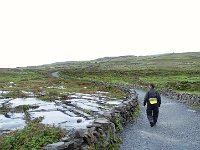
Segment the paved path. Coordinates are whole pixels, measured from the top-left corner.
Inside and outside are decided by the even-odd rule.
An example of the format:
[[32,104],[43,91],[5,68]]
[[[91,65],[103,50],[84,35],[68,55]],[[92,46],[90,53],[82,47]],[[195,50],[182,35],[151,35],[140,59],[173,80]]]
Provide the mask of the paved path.
[[121,146],[121,150],[200,150],[200,112],[197,112],[190,109],[184,104],[179,103],[175,101],[162,96],[162,105],[161,105],[159,117],[157,125],[153,127],[150,126],[146,117],[146,108],[142,107],[142,103],[145,93],[144,91],[136,90],[139,95],[139,99],[141,108],[141,114],[137,120],[134,124],[130,124],[124,129],[123,136],[123,145]]

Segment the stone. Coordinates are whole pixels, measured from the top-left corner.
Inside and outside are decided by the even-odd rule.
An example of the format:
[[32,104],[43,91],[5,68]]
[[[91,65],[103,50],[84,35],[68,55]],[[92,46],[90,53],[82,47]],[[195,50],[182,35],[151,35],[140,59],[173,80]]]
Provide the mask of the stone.
[[97,138],[95,137],[93,133],[96,132],[96,128],[94,127],[90,128],[86,131],[88,132],[84,134],[84,138],[83,138],[85,143],[89,144],[89,145],[93,143],[97,142]]
[[76,129],[74,134],[74,138],[83,138],[84,136],[84,130],[80,128],[81,129]]
[[107,112],[104,112],[102,116],[103,116],[108,119],[110,120],[112,118],[111,114],[113,114],[109,111],[105,111]]
[[68,142],[72,139],[68,136],[65,136],[65,137],[60,140],[64,142]]
[[100,133],[99,133],[96,131],[94,131],[93,134],[95,137],[100,137]]
[[47,146],[42,149],[45,150],[63,150],[69,147],[67,146],[66,146],[64,142],[58,142],[56,143],[47,145]]
[[93,126],[93,124],[88,125],[85,127],[89,128],[92,128]]
[[123,101],[123,104],[127,105],[126,106],[130,105],[129,102],[130,101]]
[[101,124],[97,123],[93,123],[92,125],[88,125],[87,128],[95,127],[96,128],[101,128],[103,126]]
[[0,99],[4,99],[4,97],[2,96],[0,96]]
[[125,111],[126,107],[127,106],[123,104],[119,104],[119,105],[115,107],[115,110],[122,112]]
[[83,138],[77,138],[79,139],[75,139],[73,140],[74,146],[74,150],[76,148],[80,148],[83,142],[84,142]]
[[66,149],[62,149],[65,150],[73,150],[74,148],[74,144],[71,140],[70,142],[65,143]]
[[104,118],[98,118],[94,120],[94,123],[103,124],[109,124],[110,122],[108,119]]
[[81,146],[80,150],[88,150],[89,146],[85,144]]
[[70,102],[72,101],[67,100],[62,102],[64,103],[63,104],[70,106],[75,106]]
[[82,119],[77,119],[77,123],[81,123],[82,121]]

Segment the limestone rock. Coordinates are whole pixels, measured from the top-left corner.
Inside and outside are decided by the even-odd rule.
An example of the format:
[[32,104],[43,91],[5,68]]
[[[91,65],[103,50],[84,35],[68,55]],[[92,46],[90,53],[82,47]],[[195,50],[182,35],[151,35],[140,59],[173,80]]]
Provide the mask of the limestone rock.
[[67,148],[68,146],[64,144],[66,143],[63,142],[57,142],[59,143],[50,144],[43,148],[43,150],[63,150]]
[[79,128],[81,129],[76,129],[74,134],[74,138],[83,138],[84,137],[84,133],[83,129]]

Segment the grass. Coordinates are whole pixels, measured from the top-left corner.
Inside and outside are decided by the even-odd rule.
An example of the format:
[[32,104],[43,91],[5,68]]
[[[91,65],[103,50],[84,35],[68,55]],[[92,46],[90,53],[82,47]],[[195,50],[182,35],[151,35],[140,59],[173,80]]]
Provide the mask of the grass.
[[[110,96],[113,97],[121,98],[126,95],[116,89],[104,87],[100,87],[95,84],[100,82],[116,84],[121,85],[131,85],[135,84],[140,85],[146,85],[151,82],[155,83],[158,89],[165,88],[169,88],[177,91],[197,94],[200,93],[200,70],[191,67],[190,70],[183,69],[165,68],[158,68],[161,66],[154,66],[154,68],[145,69],[141,67],[140,69],[136,68],[132,69],[123,70],[120,65],[114,67],[120,67],[116,69],[105,70],[101,67],[99,68],[95,66],[103,64],[94,64],[93,62],[94,66],[80,68],[66,69],[65,68],[50,70],[36,70],[38,69],[30,70],[32,69],[14,70],[4,71],[0,73],[0,84],[1,90],[6,90],[13,91],[11,94],[12,97],[26,97],[25,94],[18,92],[22,90],[34,92],[36,95],[44,91],[48,94],[42,99],[49,99],[53,100],[57,97],[63,95],[59,93],[76,92],[89,93],[93,93],[98,90],[105,90],[110,93]],[[55,78],[51,76],[51,73],[55,71],[59,71],[61,78]],[[159,59],[153,58],[149,58],[149,60],[145,60],[145,62],[149,61],[149,63],[153,61],[158,61]],[[65,89],[55,88],[62,85]],[[10,85],[12,81],[13,86],[11,88]],[[109,64],[109,62],[103,62],[103,63]],[[49,87],[56,87],[54,88],[47,88]],[[113,64],[112,60],[110,63]],[[117,63],[122,63],[121,61]],[[180,61],[179,59],[175,59]]]
[[159,89],[160,88],[170,88],[180,92],[197,93],[199,93],[200,91],[199,86],[200,88],[200,76],[199,78],[198,74],[194,74],[193,76],[189,75],[182,74],[178,75],[167,75],[169,76],[158,75],[152,76],[154,75],[142,77],[139,79],[146,83],[149,82],[156,83]]
[[146,85],[151,82],[156,84],[158,89],[165,88],[170,88],[177,91],[198,93],[200,92],[200,76],[199,78],[200,71],[198,71],[172,70],[168,69],[169,70],[161,69],[149,69],[145,70],[141,69],[141,70],[122,71],[110,70],[111,71],[103,70],[95,70],[91,71],[83,69],[84,70],[66,70],[62,72],[62,77],[69,80],[71,79],[75,80],[93,82],[103,82],[116,84],[131,85],[135,84],[142,85]]
[[[45,100],[49,100],[51,101],[57,99],[58,97],[62,97],[66,95],[66,93],[74,92],[85,93],[95,93],[96,91],[100,91],[109,92],[109,97],[123,98],[127,94],[122,91],[114,87],[99,86],[91,81],[105,81],[100,79],[103,77],[101,77],[95,76],[95,80],[90,80],[90,77],[93,78],[94,76],[86,77],[80,78],[78,76],[74,77],[76,75],[72,73],[74,72],[70,72],[70,77],[65,75],[58,79],[51,76],[51,72],[47,70],[32,70],[28,69],[28,70],[24,69],[23,71],[19,70],[10,70],[2,72],[0,72],[0,90],[3,91],[11,91],[10,93],[6,94],[3,96],[17,98],[15,97],[19,97],[23,98],[29,96],[21,92],[24,91],[33,92],[37,97],[42,99]],[[110,84],[112,77],[107,77],[107,80]],[[115,82],[119,82],[117,78]],[[45,95],[41,95],[41,93],[45,93]],[[64,88],[58,88],[62,86]],[[105,79],[106,77],[107,76],[104,76]],[[9,86],[12,85],[12,87]]]
[[45,145],[50,144],[54,142],[56,142],[63,137],[65,132],[59,128],[52,126],[48,126],[40,123],[40,121],[43,119],[39,118],[38,120],[38,118],[28,124],[24,129],[15,131],[8,134],[0,137],[0,150],[28,150],[33,149],[38,150],[45,146]]
[[141,110],[140,109],[139,104],[135,109],[135,110],[132,115],[132,120],[134,121],[139,115]]
[[200,106],[198,105],[192,105],[192,109],[195,110],[200,110]]
[[[97,90],[96,85],[91,84],[92,81],[99,82],[106,82],[116,84],[132,85],[134,84],[145,85],[151,82],[156,83],[159,88],[171,88],[178,91],[187,92],[200,93],[200,76],[199,78],[200,70],[199,71],[200,63],[200,53],[196,52],[197,53],[186,53],[178,54],[174,53],[161,55],[147,56],[136,57],[135,56],[108,57],[90,61],[75,62],[65,63],[56,63],[51,65],[47,65],[35,67],[16,69],[0,70],[0,87],[2,87],[6,90],[30,90],[36,92],[41,90],[40,87],[44,90],[49,90],[45,87],[58,85],[62,85],[66,88],[65,92],[83,92],[92,92],[92,89]],[[63,78],[59,80],[51,77],[51,73],[58,70],[62,77]],[[14,82],[15,86],[11,88],[8,86],[10,82]],[[64,90],[54,89],[59,92]]]

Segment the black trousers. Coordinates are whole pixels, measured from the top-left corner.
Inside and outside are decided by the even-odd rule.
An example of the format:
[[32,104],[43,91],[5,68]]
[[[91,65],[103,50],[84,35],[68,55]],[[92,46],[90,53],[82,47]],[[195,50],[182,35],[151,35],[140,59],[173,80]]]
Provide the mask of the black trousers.
[[159,108],[158,107],[154,107],[152,108],[147,108],[146,113],[147,113],[147,117],[150,123],[156,123],[158,118],[159,110]]

